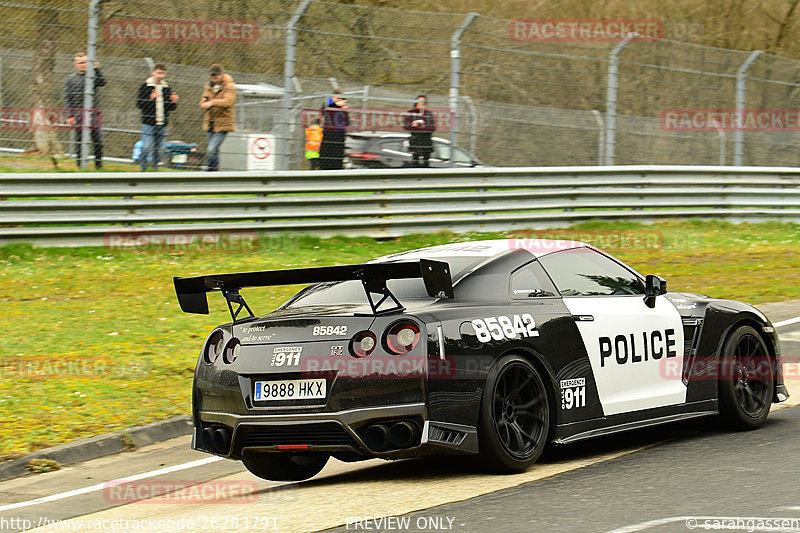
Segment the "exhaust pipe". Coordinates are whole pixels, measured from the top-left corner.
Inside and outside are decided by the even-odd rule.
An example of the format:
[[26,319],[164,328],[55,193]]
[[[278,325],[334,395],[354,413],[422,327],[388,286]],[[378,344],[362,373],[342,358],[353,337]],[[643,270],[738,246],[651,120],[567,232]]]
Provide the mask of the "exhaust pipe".
[[364,440],[368,447],[376,451],[383,451],[389,447],[389,431],[385,425],[381,424],[373,424],[367,428],[364,434]]
[[406,448],[415,445],[418,441],[420,437],[420,431],[416,424],[406,421],[403,421],[393,424],[389,432],[389,438],[393,446],[400,448]]
[[200,441],[201,447],[209,451],[213,451],[213,430],[207,427],[201,431],[200,436]]
[[213,433],[213,444],[215,451],[225,454],[229,453],[230,445],[230,433],[228,429],[224,428],[217,428]]

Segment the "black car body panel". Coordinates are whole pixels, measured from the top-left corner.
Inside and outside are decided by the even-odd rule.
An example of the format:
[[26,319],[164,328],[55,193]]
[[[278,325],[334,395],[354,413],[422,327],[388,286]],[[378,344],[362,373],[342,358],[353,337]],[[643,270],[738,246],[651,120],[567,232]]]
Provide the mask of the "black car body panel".
[[[199,295],[219,289],[229,300],[233,322],[216,327],[204,344],[196,368],[193,388],[194,448],[236,459],[279,453],[327,453],[349,461],[373,457],[398,458],[437,453],[478,453],[481,404],[493,364],[508,354],[522,355],[545,381],[551,411],[549,440],[563,443],[634,428],[718,413],[718,381],[723,345],[733,329],[746,324],[756,329],[768,348],[773,372],[771,400],[780,402],[788,397],[782,380],[778,339],[767,317],[748,304],[693,294],[667,292],[655,296],[651,307],[647,305],[645,278],[609,255],[587,244],[552,240],[525,247],[509,241],[485,241],[441,246],[388,256],[363,265],[188,278],[175,278],[176,288],[188,312],[208,312]],[[244,317],[232,307],[244,305],[240,287],[315,281],[272,314]],[[373,438],[374,434],[385,429],[410,429],[398,443]],[[428,266],[439,268],[438,274],[425,273]],[[208,439],[219,430],[219,442]]]
[[[414,166],[413,156],[410,150],[409,133],[381,132],[356,132],[347,134],[344,164],[345,168],[405,168]],[[485,166],[478,158],[458,147],[452,148],[448,139],[432,136],[433,150],[430,156],[429,164],[430,168],[461,168],[480,167]]]

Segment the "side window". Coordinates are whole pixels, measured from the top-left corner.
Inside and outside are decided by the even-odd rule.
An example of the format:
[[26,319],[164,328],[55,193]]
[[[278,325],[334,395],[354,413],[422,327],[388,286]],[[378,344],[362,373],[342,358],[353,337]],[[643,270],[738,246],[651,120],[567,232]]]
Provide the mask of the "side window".
[[450,155],[451,150],[449,145],[438,142],[434,142],[434,152],[431,156],[435,158],[444,161],[450,161]]
[[389,150],[397,152],[406,152],[407,150],[404,144],[404,139],[394,139],[390,140],[385,140],[381,141],[381,150]]
[[510,277],[510,284],[509,291],[512,299],[526,299],[536,297],[542,297],[555,296],[557,292],[538,261],[533,261],[513,272]]
[[644,294],[643,283],[634,273],[615,261],[589,248],[580,248],[557,252],[544,256],[539,259],[542,264],[551,277],[562,296],[630,295],[637,294]]

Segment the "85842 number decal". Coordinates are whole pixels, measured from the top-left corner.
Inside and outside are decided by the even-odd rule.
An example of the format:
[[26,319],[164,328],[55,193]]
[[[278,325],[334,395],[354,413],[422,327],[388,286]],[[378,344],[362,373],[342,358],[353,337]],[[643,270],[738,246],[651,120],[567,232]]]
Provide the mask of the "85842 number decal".
[[313,336],[339,336],[346,335],[348,329],[346,325],[324,325],[320,326],[314,326],[312,333]]
[[499,340],[533,337],[539,336],[535,321],[531,314],[526,313],[521,315],[489,317],[473,319],[471,323],[476,332],[477,339],[481,342],[486,343],[492,340]]

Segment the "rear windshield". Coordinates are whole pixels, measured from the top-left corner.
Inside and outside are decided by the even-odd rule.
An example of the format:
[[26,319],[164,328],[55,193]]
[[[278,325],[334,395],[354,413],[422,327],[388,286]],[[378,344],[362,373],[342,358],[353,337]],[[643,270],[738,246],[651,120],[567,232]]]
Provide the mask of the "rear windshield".
[[[362,283],[357,280],[344,281],[326,282],[314,284],[304,289],[282,307],[285,309],[323,305],[369,305]],[[387,280],[387,287],[398,300],[433,300],[426,291],[422,278]],[[454,283],[487,258],[478,256],[470,257],[456,256],[458,257],[436,257],[432,259],[449,263],[451,276]],[[395,262],[420,259],[417,257],[402,257],[391,260],[375,262]]]

